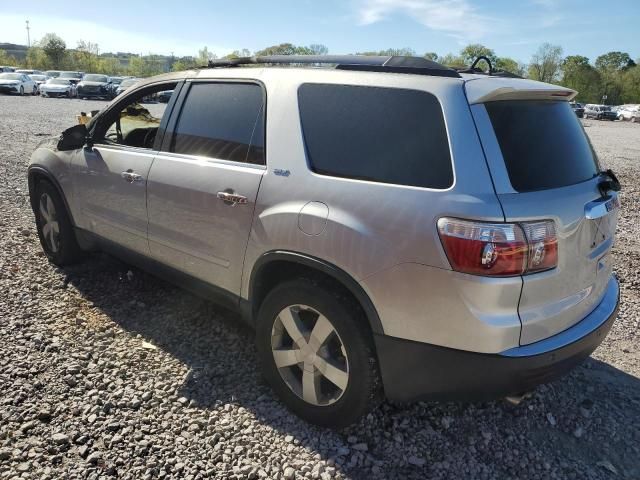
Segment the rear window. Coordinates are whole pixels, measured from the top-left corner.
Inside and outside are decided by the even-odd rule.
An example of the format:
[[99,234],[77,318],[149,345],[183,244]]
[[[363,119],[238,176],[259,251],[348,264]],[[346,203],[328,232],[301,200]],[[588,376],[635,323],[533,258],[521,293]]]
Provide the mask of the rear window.
[[501,149],[512,186],[518,192],[534,191],[562,187],[586,181],[597,174],[598,169],[595,155],[582,126],[567,102],[539,101],[498,101],[485,104]]
[[453,175],[448,140],[441,108],[435,96],[425,92],[412,90],[326,84],[304,84],[299,88],[298,95],[301,119],[310,169],[319,174],[410,186],[444,189],[453,185]]

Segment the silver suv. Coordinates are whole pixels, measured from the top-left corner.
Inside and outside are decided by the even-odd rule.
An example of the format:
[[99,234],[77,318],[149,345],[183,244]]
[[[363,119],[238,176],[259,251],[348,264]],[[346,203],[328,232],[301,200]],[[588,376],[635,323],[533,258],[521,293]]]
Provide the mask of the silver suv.
[[[264,375],[282,401],[299,416],[319,425],[342,426],[357,420],[384,395],[390,400],[494,398],[524,392],[565,372],[588,356],[603,340],[617,315],[619,286],[611,271],[611,252],[619,207],[615,174],[601,171],[593,150],[569,103],[576,93],[565,88],[499,74],[461,73],[421,58],[334,56],[326,57],[262,57],[213,62],[207,69],[161,75],[138,83],[85,124],[66,129],[57,144],[35,150],[28,171],[31,200],[43,249],[52,262],[62,266],[81,259],[84,251],[101,249],[235,309],[255,328],[257,347]],[[169,103],[144,103],[163,91],[173,91]],[[330,64],[329,68],[300,68],[305,64]]]

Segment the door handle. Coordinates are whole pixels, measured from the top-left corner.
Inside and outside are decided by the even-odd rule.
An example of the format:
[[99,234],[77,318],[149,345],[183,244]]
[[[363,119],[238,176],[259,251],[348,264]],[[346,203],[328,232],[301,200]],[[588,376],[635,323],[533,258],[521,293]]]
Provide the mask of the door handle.
[[135,173],[130,169],[129,170],[122,172],[121,171],[121,176],[123,179],[129,183],[141,182],[144,178],[140,175]]
[[241,195],[234,193],[226,191],[217,192],[217,198],[223,201],[226,205],[246,204],[249,202],[246,196]]

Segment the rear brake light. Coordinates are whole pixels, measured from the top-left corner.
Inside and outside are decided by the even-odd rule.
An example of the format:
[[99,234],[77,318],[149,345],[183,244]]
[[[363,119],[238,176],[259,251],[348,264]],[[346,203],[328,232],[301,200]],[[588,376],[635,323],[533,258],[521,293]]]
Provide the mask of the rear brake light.
[[457,271],[471,274],[493,276],[515,276],[553,268],[557,265],[557,239],[555,233],[555,227],[552,221],[543,221],[517,224],[501,223],[487,223],[448,218],[440,218],[437,223],[439,235],[452,268]]

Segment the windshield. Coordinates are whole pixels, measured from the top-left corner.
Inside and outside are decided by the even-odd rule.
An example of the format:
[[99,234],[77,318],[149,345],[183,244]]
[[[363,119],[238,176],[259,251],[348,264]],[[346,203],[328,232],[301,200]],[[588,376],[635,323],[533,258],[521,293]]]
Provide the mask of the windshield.
[[504,160],[512,186],[518,192],[534,191],[562,187],[582,182],[594,177],[598,173],[597,159],[579,120],[566,102],[541,101],[520,101],[490,102],[485,105],[495,132]]
[[16,80],[20,80],[21,78],[21,74],[13,73],[4,73],[0,74],[0,79]]
[[108,78],[106,76],[93,74],[88,74],[83,77],[83,81],[99,82],[106,83],[108,82]]
[[111,80],[113,84],[115,84],[119,85],[123,80],[122,78],[118,77],[112,77]]
[[48,81],[47,80],[47,84],[62,85],[69,85],[70,83],[70,81],[66,79],[62,79],[56,78]]
[[63,72],[58,76],[61,78],[79,79],[82,77],[80,73],[74,72]]
[[34,80],[42,81],[46,80],[46,76],[42,75],[30,75],[30,77]]
[[137,82],[137,79],[126,79],[121,82],[121,87],[129,87]]
[[46,71],[45,74],[50,77],[58,77],[60,74],[60,72],[58,71]]

